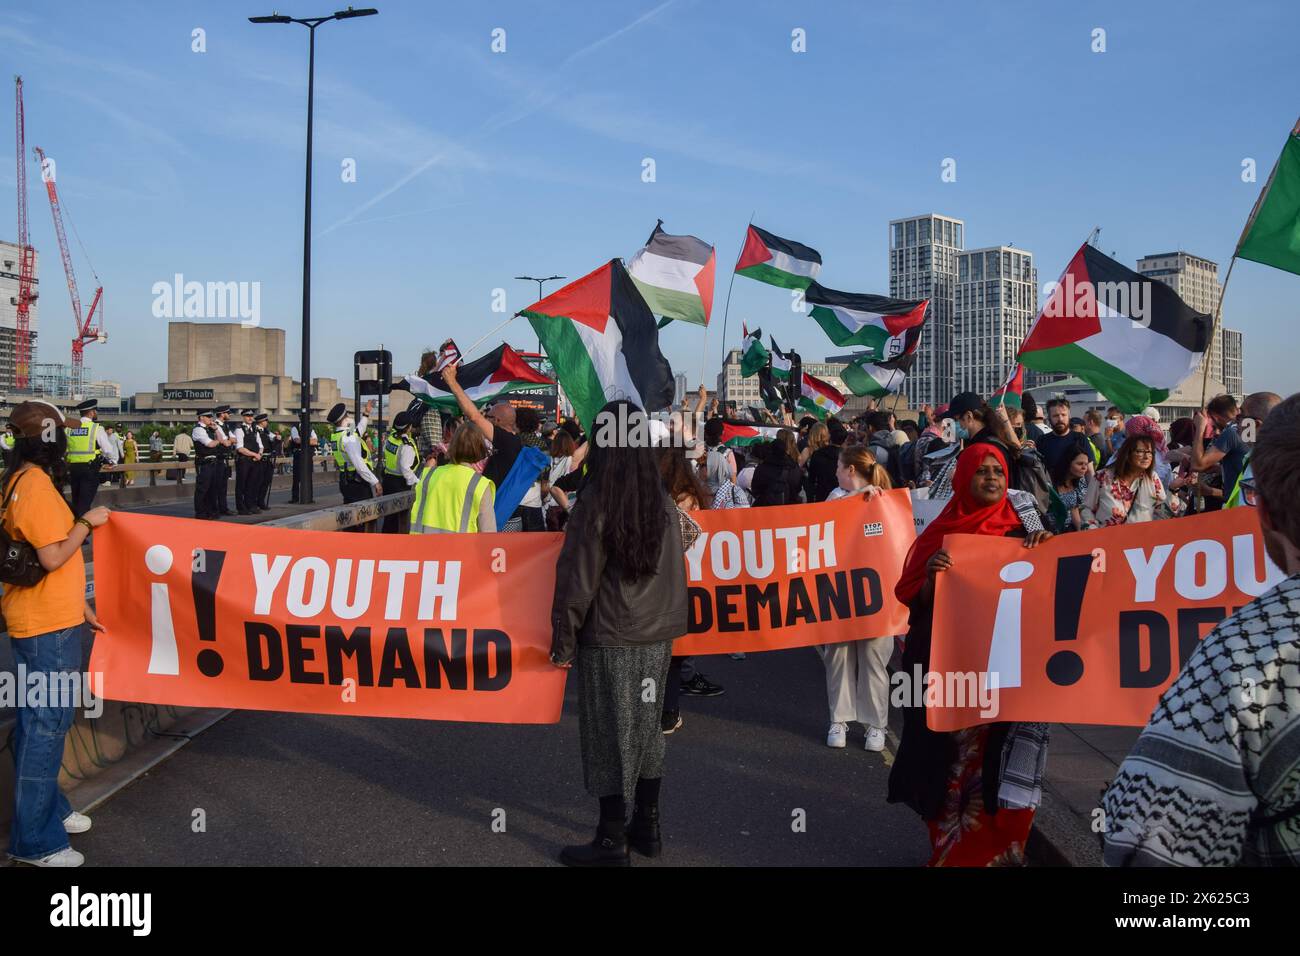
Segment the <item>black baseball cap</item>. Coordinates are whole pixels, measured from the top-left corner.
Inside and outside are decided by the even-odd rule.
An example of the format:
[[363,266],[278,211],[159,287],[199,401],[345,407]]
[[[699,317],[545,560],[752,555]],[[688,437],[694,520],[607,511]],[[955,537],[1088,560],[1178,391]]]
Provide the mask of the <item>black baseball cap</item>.
[[963,414],[980,410],[985,404],[984,399],[977,393],[971,391],[960,393],[953,398],[948,405],[939,415],[940,420],[950,418],[959,420]]

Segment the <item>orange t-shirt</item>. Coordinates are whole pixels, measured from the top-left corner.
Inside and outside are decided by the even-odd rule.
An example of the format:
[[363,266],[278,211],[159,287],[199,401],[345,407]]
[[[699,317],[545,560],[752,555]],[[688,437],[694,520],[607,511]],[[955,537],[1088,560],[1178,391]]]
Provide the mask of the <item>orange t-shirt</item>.
[[[49,573],[33,587],[27,588],[5,584],[0,606],[11,637],[25,638],[65,629],[84,622],[85,592],[85,568],[81,550],[77,549],[61,567]],[[3,527],[13,540],[26,541],[37,548],[65,540],[74,524],[72,512],[48,475],[39,468],[31,467],[15,478],[18,484],[4,511]]]

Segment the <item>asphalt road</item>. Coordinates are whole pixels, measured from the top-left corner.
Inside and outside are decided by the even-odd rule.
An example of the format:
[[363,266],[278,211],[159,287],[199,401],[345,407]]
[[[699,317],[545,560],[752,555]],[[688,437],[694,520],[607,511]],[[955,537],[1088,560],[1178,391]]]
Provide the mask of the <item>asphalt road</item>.
[[[513,726],[235,711],[95,810],[93,830],[72,840],[91,865],[531,865],[555,863],[560,846],[592,838],[596,804],[583,790],[572,680],[561,723],[549,726]],[[824,746],[827,717],[822,666],[812,649],[758,654],[738,662],[726,657],[699,659],[705,673],[728,688],[724,697],[682,699],[683,728],[670,737],[662,803],[665,854],[658,862],[635,858],[634,865],[918,865],[929,856],[924,827],[909,809],[884,803],[890,755],[864,752],[860,727],[841,751]],[[195,833],[194,820],[201,809],[205,830]],[[804,829],[796,833],[796,811],[803,811]],[[492,828],[503,810],[504,833]]]

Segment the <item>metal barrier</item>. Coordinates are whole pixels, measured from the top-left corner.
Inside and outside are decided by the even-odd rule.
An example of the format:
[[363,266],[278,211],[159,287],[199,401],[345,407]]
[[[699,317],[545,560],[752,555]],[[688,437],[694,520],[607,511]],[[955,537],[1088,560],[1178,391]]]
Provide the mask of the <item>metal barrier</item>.
[[[183,483],[187,471],[193,471],[197,463],[192,459],[187,461],[143,462],[112,464],[105,464],[100,467],[100,473],[149,472],[150,486],[156,486],[159,472],[177,472],[176,483]],[[332,456],[317,456],[312,459],[313,467],[320,464],[322,473],[327,473],[333,461]],[[277,464],[291,464],[291,458],[281,455],[277,460]]]

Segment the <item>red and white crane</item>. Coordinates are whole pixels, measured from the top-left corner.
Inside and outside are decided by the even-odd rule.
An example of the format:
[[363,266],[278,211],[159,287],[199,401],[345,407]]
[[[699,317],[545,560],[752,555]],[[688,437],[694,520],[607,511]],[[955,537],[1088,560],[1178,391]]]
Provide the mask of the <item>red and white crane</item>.
[[19,263],[19,284],[16,302],[15,373],[15,388],[24,391],[29,387],[31,354],[30,339],[30,305],[38,296],[33,290],[34,261],[35,253],[29,242],[25,153],[25,131],[22,77],[15,76],[17,171],[17,239]]
[[104,342],[108,338],[102,327],[102,310],[100,310],[100,324],[95,326],[96,310],[102,300],[103,288],[96,273],[95,277],[97,287],[88,312],[83,321],[81,300],[66,238],[62,211],[56,188],[56,179],[53,163],[49,161],[41,148],[37,146],[34,150],[46,187],[70,296],[77,334],[72,340],[70,393],[75,396],[84,391],[83,354],[85,344],[89,342]]

